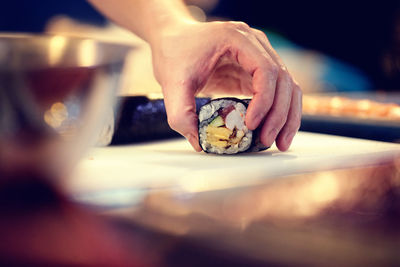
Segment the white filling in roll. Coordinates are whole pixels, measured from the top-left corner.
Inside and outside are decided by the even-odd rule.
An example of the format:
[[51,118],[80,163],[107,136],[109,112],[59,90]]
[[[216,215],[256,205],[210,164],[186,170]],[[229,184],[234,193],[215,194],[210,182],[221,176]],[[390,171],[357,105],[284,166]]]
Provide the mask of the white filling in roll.
[[210,102],[201,108],[199,115],[199,132],[200,144],[205,151],[220,154],[233,154],[245,151],[250,147],[252,140],[252,131],[248,130],[245,124],[246,107],[243,103],[228,99],[219,99]]

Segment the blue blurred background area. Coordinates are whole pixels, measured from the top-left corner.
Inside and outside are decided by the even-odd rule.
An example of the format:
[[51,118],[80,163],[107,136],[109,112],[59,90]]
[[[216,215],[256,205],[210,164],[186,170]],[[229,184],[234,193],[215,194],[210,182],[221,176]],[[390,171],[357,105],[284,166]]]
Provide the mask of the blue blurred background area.
[[[399,13],[400,1],[276,1],[249,1],[229,0],[221,0],[218,5],[211,13],[223,17],[228,16],[235,20],[243,20],[256,27],[265,27],[281,34],[290,40],[308,49],[320,51],[329,56],[352,65],[361,70],[369,77],[375,89],[400,90],[400,28]],[[339,67],[335,61],[331,67]],[[327,76],[339,74],[335,71]],[[349,71],[345,67],[343,71]]]
[[100,14],[85,0],[62,0],[58,1],[50,0],[42,0],[38,1],[32,0],[3,0],[1,4],[0,13],[0,31],[15,32],[40,32],[44,31],[47,22],[55,16],[62,15],[70,17],[81,21],[101,25],[105,25],[106,19]]
[[[290,49],[290,56],[308,51],[315,51],[318,55],[318,60],[312,62],[313,66],[310,71],[318,72],[318,78],[323,84],[320,90],[337,92],[348,91],[366,91],[373,90],[400,91],[400,1],[306,1],[273,1],[251,0],[247,1],[231,0],[188,0],[188,5],[195,5],[203,9],[209,19],[224,19],[245,21],[253,27],[264,30],[275,48],[284,55]],[[103,26],[107,24],[107,20],[92,7],[87,1],[81,0],[60,1],[48,0],[35,1],[29,0],[15,0],[11,1],[3,1],[0,11],[0,31],[35,32],[42,32],[50,19],[58,15],[63,15],[81,22]],[[297,57],[297,61],[304,61],[304,57]]]

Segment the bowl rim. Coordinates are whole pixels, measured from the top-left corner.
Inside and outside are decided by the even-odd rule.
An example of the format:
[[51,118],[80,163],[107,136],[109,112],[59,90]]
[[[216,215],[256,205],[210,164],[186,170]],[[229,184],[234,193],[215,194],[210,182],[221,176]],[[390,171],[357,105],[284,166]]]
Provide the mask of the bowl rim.
[[31,39],[35,38],[36,39],[49,39],[60,36],[71,40],[80,41],[87,41],[85,40],[96,42],[102,44],[121,47],[125,47],[129,49],[137,48],[137,45],[126,42],[120,42],[91,37],[89,36],[85,36],[62,33],[54,33],[42,32],[38,33],[34,32],[14,32],[0,31],[0,39]]
[[[84,43],[88,42],[100,50],[106,49],[106,51],[112,51],[113,56],[105,56],[106,54],[101,53],[100,57],[92,63],[76,63],[72,61],[74,63],[47,63],[46,60],[38,64],[34,63],[33,66],[27,65],[22,66],[20,58],[15,65],[9,63],[11,55],[3,59],[5,67],[0,66],[0,69],[25,70],[34,69],[37,67],[52,67],[56,66],[61,67],[68,67],[70,66],[77,67],[81,66],[86,67],[92,67],[112,64],[124,61],[130,52],[138,48],[136,45],[107,40],[104,40],[87,36],[75,36],[67,34],[45,33],[47,32],[40,33],[18,32],[0,32],[0,44],[11,44],[11,47],[16,46],[22,47],[21,45],[34,49],[44,43],[44,48],[51,43],[53,38],[59,37],[64,38],[71,47],[77,47]],[[26,50],[28,55],[32,55],[37,52],[29,52],[29,48]],[[32,45],[24,45],[29,42]],[[104,57],[108,57],[107,61]]]

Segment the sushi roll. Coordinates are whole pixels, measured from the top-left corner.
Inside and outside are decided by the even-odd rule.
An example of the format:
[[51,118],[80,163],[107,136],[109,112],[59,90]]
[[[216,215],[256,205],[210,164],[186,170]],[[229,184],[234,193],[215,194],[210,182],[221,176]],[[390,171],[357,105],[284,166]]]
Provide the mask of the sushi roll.
[[[115,120],[115,130],[112,137],[111,145],[117,145],[135,143],[148,141],[161,140],[180,137],[181,135],[170,128],[167,122],[167,115],[163,99],[150,99],[144,96],[123,96],[119,98],[120,108]],[[208,98],[195,98],[197,108],[198,106],[197,113],[199,108],[200,107],[211,100]]]
[[261,143],[258,129],[252,131],[247,128],[245,124],[245,116],[250,99],[243,100],[235,98],[220,98],[212,100],[200,108],[198,116],[199,120],[199,143],[203,150],[208,153],[223,154],[235,154],[243,152],[256,152],[264,150],[268,148]]

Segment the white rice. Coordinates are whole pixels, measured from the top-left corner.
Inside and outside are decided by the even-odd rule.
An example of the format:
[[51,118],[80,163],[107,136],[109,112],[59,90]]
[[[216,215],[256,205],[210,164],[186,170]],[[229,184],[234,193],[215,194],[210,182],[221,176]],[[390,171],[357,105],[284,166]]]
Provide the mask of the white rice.
[[[224,107],[228,106],[233,105],[237,111],[245,115],[246,113],[246,108],[243,103],[228,99],[219,99],[212,101],[201,108],[199,114],[199,136],[200,144],[203,149],[208,152],[219,154],[234,154],[248,150],[251,144],[253,135],[252,131],[248,130],[246,126],[243,126],[243,130],[245,134],[241,141],[238,144],[225,148],[214,146],[207,142],[207,136],[206,129],[210,121],[207,121],[214,118],[218,115],[218,110]],[[244,116],[242,124],[244,125]]]

